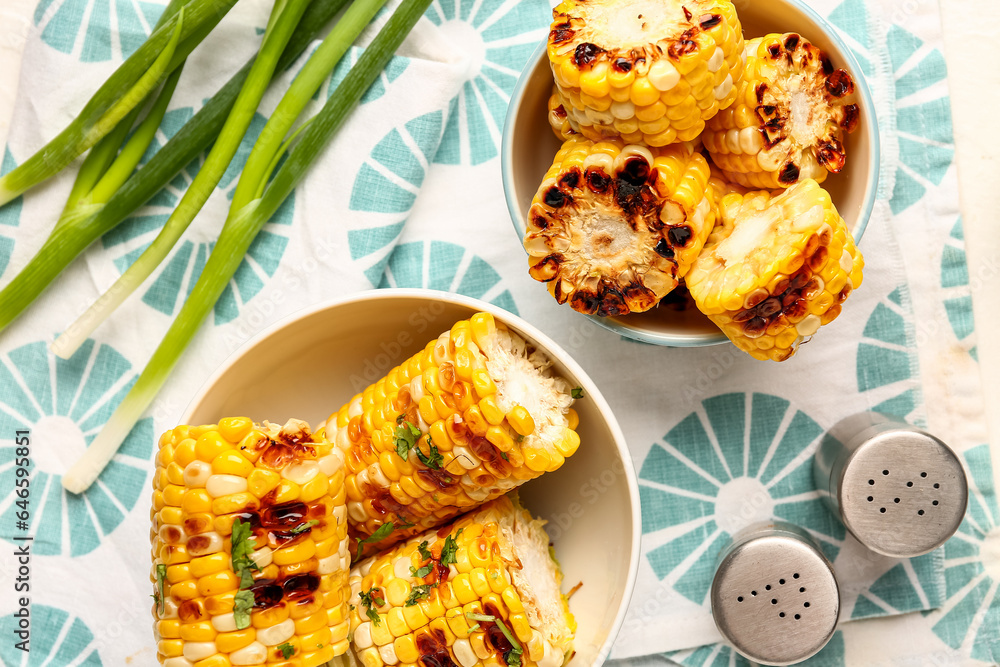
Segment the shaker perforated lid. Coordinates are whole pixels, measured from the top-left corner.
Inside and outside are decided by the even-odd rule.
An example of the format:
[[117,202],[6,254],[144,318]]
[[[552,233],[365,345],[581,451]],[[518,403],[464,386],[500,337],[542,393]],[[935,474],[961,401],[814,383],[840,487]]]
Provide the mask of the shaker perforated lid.
[[789,665],[806,659],[824,647],[835,631],[840,611],[839,587],[831,565],[804,531],[789,524],[778,522],[751,526],[737,534],[721,556],[711,589],[712,614],[719,630],[738,652],[753,661],[770,665]]
[[822,444],[817,459],[817,484],[825,482],[829,501],[845,525],[858,541],[876,553],[899,558],[919,556],[939,547],[953,535],[963,520],[967,505],[968,489],[965,473],[957,456],[944,442],[925,431],[882,415],[867,413],[840,422]]

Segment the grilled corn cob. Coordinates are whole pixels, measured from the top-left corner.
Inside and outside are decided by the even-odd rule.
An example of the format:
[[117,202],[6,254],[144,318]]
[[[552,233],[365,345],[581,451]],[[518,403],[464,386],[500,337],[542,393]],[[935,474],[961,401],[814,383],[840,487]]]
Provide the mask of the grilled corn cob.
[[660,146],[693,139],[701,133],[707,120],[736,100],[736,86],[742,76],[743,34],[733,3],[728,0],[565,0],[554,11],[547,51],[559,94],[573,128],[596,141],[609,137],[620,137],[626,142]]
[[649,310],[676,286],[695,260],[715,222],[707,161],[689,142],[660,148],[624,144],[618,139],[595,143],[585,137],[574,137],[563,144],[531,204],[524,244],[529,256],[530,276],[548,284],[548,289],[560,304],[568,302],[576,311],[603,316],[613,316]]
[[716,323],[735,345],[755,358],[782,361],[792,356],[800,342],[837,317],[846,298],[862,281],[863,258],[829,196],[814,180],[804,180],[775,197],[767,192],[727,195],[720,206],[722,222],[716,229],[719,237],[711,239],[685,280],[698,307]]
[[577,134],[570,124],[564,107],[556,89],[554,88],[548,102],[548,120],[557,138],[561,141],[565,141]]
[[347,613],[349,556],[345,499],[343,454],[330,443],[313,438],[302,421],[291,420],[282,428],[266,423],[257,427],[247,418],[227,418],[212,426],[179,426],[160,437],[152,503],[153,611],[158,660],[166,667],[228,667],[232,665],[273,665],[309,667],[323,664],[347,652],[349,624]]
[[713,161],[725,172],[728,179],[747,187],[769,189],[789,186],[803,179],[824,180],[828,173],[840,173],[847,159],[842,137],[856,128],[859,120],[859,108],[853,101],[854,81],[844,69],[835,69],[825,53],[797,34],[787,33],[782,35],[774,34],[748,41],[746,45],[746,69],[737,89],[736,103],[710,120],[702,139]]
[[438,525],[545,472],[557,470],[579,445],[570,384],[552,373],[549,360],[488,313],[479,313],[458,323],[349,402],[327,420],[324,433],[345,453],[348,515],[352,532],[368,550],[381,548]]
[[384,665],[480,667],[511,665],[560,667],[571,653],[575,623],[560,589],[562,576],[549,551],[549,540],[541,523],[506,497],[501,497],[443,529],[427,532],[357,565],[350,574],[352,647],[364,667],[380,667]]

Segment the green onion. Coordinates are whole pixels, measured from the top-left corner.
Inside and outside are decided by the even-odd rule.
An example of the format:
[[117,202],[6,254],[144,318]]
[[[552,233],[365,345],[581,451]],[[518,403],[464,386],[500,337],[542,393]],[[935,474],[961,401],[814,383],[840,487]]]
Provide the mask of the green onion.
[[406,36],[429,5],[431,0],[404,0],[322,108],[278,170],[262,197],[251,202],[229,217],[211,254],[191,294],[139,378],[80,460],[76,462],[63,478],[64,488],[75,493],[81,493],[89,487],[111,459],[125,438],[156,395],[240,264],[254,238],[303,178],[311,165],[340,128],[363,94],[380,74]]
[[167,74],[177,68],[239,0],[191,0],[185,4],[172,5],[168,10],[175,11],[111,76],[98,90],[76,118],[56,137],[22,164],[0,179],[0,207],[59,172],[110,132],[160,83]]
[[[92,211],[77,210],[72,223],[58,226],[32,259],[0,293],[0,332],[16,319],[82,251],[133,213],[165,186],[218,136],[252,67],[252,59],[224,85],[180,130],[163,148],[159,151],[102,206],[94,206]],[[284,71],[301,55],[319,32],[344,6],[348,0],[315,0],[304,16],[278,64],[277,71]],[[114,146],[110,141],[112,157],[120,142]]]
[[265,32],[260,50],[233,108],[205,161],[179,203],[154,240],[112,286],[51,345],[53,354],[68,360],[87,339],[92,332],[147,278],[164,259],[202,208],[228,168],[242,141],[274,73],[279,59],[310,0],[276,0]]

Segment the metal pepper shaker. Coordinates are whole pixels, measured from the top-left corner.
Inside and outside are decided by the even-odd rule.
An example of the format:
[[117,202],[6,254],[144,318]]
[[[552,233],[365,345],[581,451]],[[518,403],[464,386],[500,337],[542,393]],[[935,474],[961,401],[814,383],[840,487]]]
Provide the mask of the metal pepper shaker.
[[839,586],[831,565],[805,531],[786,522],[771,522],[752,525],[736,534],[721,554],[711,589],[712,613],[719,631],[738,652],[752,661],[769,665],[787,665],[802,661],[818,652],[832,637],[838,622],[840,610]]
[[825,436],[814,459],[814,481],[826,503],[859,542],[876,553],[897,558],[913,557],[927,553],[940,546],[956,532],[964,517],[968,500],[967,477],[955,452],[938,438],[923,430],[883,414],[868,412],[848,417],[835,425]]

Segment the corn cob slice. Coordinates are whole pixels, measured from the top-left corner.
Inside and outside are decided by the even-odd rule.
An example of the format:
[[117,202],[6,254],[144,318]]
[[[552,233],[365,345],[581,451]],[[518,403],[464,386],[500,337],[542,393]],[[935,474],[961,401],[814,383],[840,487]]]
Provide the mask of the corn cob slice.
[[325,432],[345,454],[349,521],[353,537],[365,540],[363,546],[370,552],[441,524],[548,471],[556,470],[579,448],[570,384],[553,374],[550,360],[486,312],[459,322],[350,401],[326,421]]
[[707,120],[736,100],[736,85],[742,76],[743,36],[736,10],[730,0],[565,0],[553,12],[554,18],[548,40],[548,56],[562,102],[574,129],[595,141],[620,136],[625,142],[661,146],[698,137]]
[[[390,665],[416,666],[495,667],[516,664],[544,667],[560,667],[570,654],[576,624],[560,591],[562,576],[549,551],[549,540],[540,522],[507,497],[502,497],[440,530],[430,531],[358,564],[350,574],[352,647],[363,667]],[[483,620],[483,616],[499,620]]]
[[746,45],[747,63],[743,78],[737,87],[736,103],[710,120],[703,136],[703,142],[713,161],[725,172],[728,179],[749,188],[770,189],[786,187],[803,179],[824,180],[828,173],[840,173],[847,159],[842,136],[855,130],[859,120],[859,107],[853,102],[854,82],[844,69],[835,69],[827,55],[796,33],[774,34],[748,41]]
[[282,429],[266,422],[259,427],[242,417],[222,419],[218,425],[177,427],[160,437],[152,505],[153,611],[158,660],[166,667],[228,667],[234,665],[315,667],[347,653],[349,551],[346,516],[343,455],[330,443],[311,436],[305,423],[291,420]]
[[557,138],[561,141],[565,141],[577,134],[570,124],[566,111],[558,94],[557,90],[554,88],[548,102],[548,120]]
[[584,137],[574,137],[563,144],[531,204],[524,244],[529,256],[530,276],[548,284],[548,289],[560,304],[568,302],[576,311],[603,316],[613,316],[649,310],[676,286],[695,260],[715,222],[707,161],[688,143],[659,148],[624,144],[617,139],[595,143]]
[[804,180],[774,198],[767,192],[753,192],[746,195],[730,194],[723,199],[719,240],[711,240],[685,280],[698,307],[716,323],[736,346],[758,359],[782,361],[792,356],[800,342],[837,317],[846,298],[862,281],[863,258],[829,196],[814,180]]

